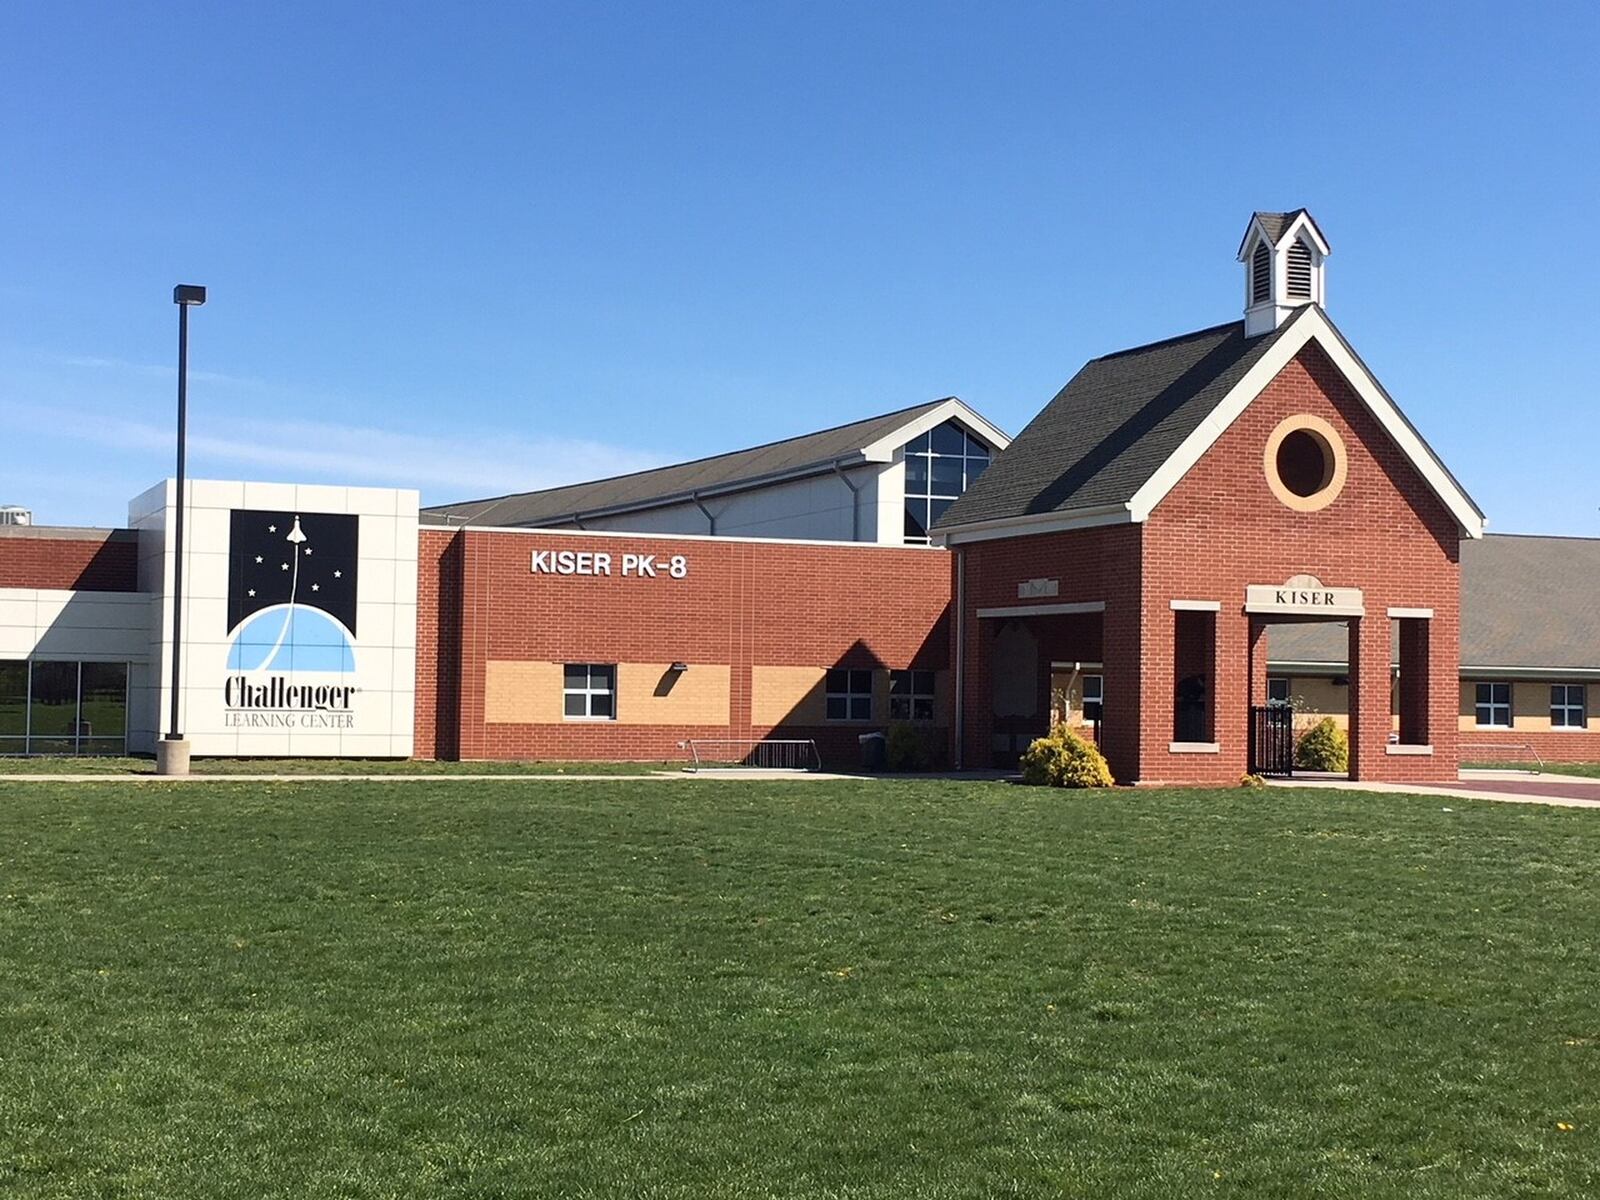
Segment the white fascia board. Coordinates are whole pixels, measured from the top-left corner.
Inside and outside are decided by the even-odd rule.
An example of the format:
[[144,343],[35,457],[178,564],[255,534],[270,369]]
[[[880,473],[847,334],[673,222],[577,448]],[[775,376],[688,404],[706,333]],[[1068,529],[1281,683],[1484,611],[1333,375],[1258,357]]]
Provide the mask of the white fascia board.
[[1194,611],[1220,613],[1222,605],[1220,601],[1197,599],[1171,599],[1170,604],[1171,611]]
[[1315,223],[1306,212],[1301,212],[1285,231],[1284,237],[1278,244],[1282,245],[1291,241],[1302,231],[1306,233],[1321,255],[1326,256],[1331,253],[1331,249],[1323,238]]
[[1269,247],[1273,246],[1272,240],[1267,234],[1258,217],[1253,214],[1243,237],[1236,257],[1238,262],[1245,262],[1253,248],[1253,240],[1252,235],[1258,233],[1262,239],[1266,241]]
[[1188,473],[1248,406],[1307,344],[1315,340],[1439,499],[1444,503],[1466,536],[1476,539],[1483,537],[1484,519],[1470,500],[1435,458],[1378,383],[1351,352],[1316,305],[1304,305],[1265,356],[1258,361],[1130,500],[1131,520],[1146,521],[1152,511]]
[[952,397],[942,402],[931,410],[897,428],[894,432],[862,447],[862,454],[869,462],[888,462],[893,460],[895,452],[912,440],[953,418],[965,425],[997,451],[1003,450],[1009,446],[1011,438],[960,400]]
[[935,545],[951,546],[973,542],[1126,523],[1134,521],[1127,505],[1114,505],[995,519],[962,525],[943,531],[935,531],[932,536]]

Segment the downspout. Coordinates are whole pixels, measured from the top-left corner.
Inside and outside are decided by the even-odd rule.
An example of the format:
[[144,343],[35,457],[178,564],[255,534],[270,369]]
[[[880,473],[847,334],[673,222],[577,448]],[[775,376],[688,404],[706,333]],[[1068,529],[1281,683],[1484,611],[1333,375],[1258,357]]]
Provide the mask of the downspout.
[[955,742],[953,759],[955,770],[964,770],[964,719],[965,609],[964,550],[955,548],[955,618],[954,625],[956,646],[954,660],[954,709],[953,718]]
[[844,484],[852,495],[852,541],[862,541],[860,527],[860,503],[859,499],[860,487],[852,482],[837,460],[831,464],[834,472]]
[[691,500],[708,522],[708,534],[716,537],[716,517],[706,506],[702,501],[698,492],[692,492]]

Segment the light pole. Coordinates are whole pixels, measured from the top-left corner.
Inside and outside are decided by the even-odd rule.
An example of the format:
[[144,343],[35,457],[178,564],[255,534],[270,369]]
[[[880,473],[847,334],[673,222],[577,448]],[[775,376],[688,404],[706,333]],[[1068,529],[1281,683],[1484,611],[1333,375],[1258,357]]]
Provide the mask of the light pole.
[[180,727],[181,620],[183,593],[186,439],[188,309],[205,304],[206,290],[203,286],[181,284],[174,287],[173,301],[179,307],[176,478],[174,533],[173,612],[171,648],[171,692],[168,731],[157,747],[157,772],[164,775],[187,775],[189,767],[189,744],[183,737]]

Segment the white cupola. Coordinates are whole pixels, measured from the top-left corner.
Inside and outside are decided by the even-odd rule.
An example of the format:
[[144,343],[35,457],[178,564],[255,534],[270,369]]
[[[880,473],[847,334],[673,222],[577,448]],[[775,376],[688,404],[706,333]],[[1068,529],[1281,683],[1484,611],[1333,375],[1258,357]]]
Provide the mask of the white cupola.
[[1276,329],[1298,308],[1310,303],[1325,306],[1325,259],[1331,250],[1314,220],[1304,208],[1288,212],[1254,212],[1246,231],[1237,257],[1245,268],[1245,334],[1250,338]]

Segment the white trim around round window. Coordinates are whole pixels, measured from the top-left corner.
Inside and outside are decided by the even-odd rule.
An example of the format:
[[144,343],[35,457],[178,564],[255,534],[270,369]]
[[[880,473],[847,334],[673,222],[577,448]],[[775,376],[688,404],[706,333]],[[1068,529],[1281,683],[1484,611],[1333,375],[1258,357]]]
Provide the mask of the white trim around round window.
[[1281,421],[1268,437],[1264,450],[1263,467],[1269,488],[1278,500],[1293,511],[1307,513],[1319,511],[1334,502],[1343,490],[1348,472],[1348,457],[1341,437],[1328,421],[1310,414],[1296,414]]

